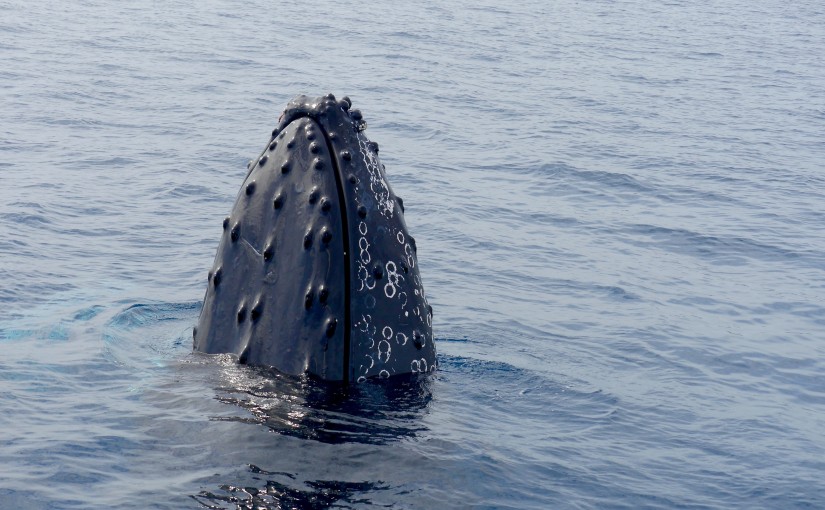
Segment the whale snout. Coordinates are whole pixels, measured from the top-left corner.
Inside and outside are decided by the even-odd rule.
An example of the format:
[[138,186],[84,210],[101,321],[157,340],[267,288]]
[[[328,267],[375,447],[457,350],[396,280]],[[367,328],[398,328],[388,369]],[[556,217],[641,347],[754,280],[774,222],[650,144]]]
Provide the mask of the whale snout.
[[283,372],[296,375],[307,373],[327,380],[360,382],[368,378],[434,370],[436,363],[432,331],[432,314],[419,275],[415,242],[406,229],[401,200],[392,191],[379,158],[377,145],[365,137],[366,122],[347,97],[337,99],[330,94],[316,98],[299,96],[288,103],[260,156],[252,160],[230,215],[223,221],[223,230],[194,337],[194,349],[208,353],[233,353],[244,363],[272,366]]

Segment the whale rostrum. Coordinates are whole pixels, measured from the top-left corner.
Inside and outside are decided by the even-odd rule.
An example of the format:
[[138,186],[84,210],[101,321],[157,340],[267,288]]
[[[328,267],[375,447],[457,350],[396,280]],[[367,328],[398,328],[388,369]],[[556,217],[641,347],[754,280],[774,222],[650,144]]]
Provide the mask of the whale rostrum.
[[298,96],[289,102],[261,155],[251,163],[230,215],[223,222],[223,232],[212,267],[198,323],[193,332],[195,351],[236,354],[241,363],[270,366],[290,375],[310,374],[331,381],[363,381],[372,377],[384,378],[399,374],[431,372],[436,366],[436,352],[432,330],[432,313],[419,274],[416,243],[405,226],[403,201],[393,193],[378,155],[378,145],[365,137],[366,122],[347,97],[338,100],[331,94],[317,98]]

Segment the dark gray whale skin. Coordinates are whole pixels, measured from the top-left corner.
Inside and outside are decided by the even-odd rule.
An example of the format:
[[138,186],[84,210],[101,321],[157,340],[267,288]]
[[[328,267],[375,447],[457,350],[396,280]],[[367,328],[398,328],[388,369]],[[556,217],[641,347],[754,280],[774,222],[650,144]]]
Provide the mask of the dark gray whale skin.
[[263,152],[253,161],[230,214],[223,222],[223,232],[212,267],[198,323],[193,332],[195,350],[207,353],[232,353],[243,363],[271,366],[290,375],[310,374],[325,380],[351,382],[411,373],[425,373],[436,369],[436,352],[432,331],[432,314],[419,275],[415,240],[407,231],[402,200],[393,193],[378,156],[378,146],[363,135],[366,123],[347,97],[337,100],[332,94],[317,98],[298,96],[289,102]]

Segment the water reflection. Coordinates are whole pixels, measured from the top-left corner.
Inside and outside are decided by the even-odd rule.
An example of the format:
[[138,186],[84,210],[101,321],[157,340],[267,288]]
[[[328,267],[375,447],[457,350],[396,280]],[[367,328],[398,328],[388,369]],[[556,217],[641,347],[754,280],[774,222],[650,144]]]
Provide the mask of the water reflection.
[[[312,481],[304,484],[308,488],[304,490],[286,485],[273,480],[268,480],[263,488],[248,487],[220,486],[220,493],[204,492],[192,498],[206,508],[217,509],[235,508],[240,509],[319,509],[369,503],[361,494],[386,488],[383,484],[366,482],[360,483],[333,481]],[[280,473],[269,473],[251,465],[253,472],[266,475],[277,475]]]
[[[356,385],[345,385],[321,381],[315,378],[287,376],[271,369],[226,364],[216,397],[218,401],[247,411],[235,415],[216,417],[212,420],[264,427],[278,435],[266,443],[267,455],[251,454],[243,471],[217,476],[207,482],[207,489],[192,497],[205,508],[329,508],[369,503],[373,496],[390,488],[392,484],[384,475],[379,482],[373,473],[354,474],[348,467],[353,458],[387,454],[399,440],[410,440],[427,430],[422,419],[432,398],[430,377],[411,375]],[[337,481],[335,472],[312,472],[306,466],[328,464],[330,457],[336,457],[341,474]],[[297,456],[302,466],[295,469]]]
[[426,409],[432,397],[428,377],[413,375],[401,376],[386,380],[354,385],[345,385],[323,381],[314,378],[288,376],[269,368],[255,367],[239,367],[243,377],[233,377],[230,385],[218,388],[218,401],[239,406],[251,412],[252,416],[221,418],[225,420],[261,423],[277,433],[333,444],[351,442],[381,444],[404,437],[410,437],[423,430],[418,418]]

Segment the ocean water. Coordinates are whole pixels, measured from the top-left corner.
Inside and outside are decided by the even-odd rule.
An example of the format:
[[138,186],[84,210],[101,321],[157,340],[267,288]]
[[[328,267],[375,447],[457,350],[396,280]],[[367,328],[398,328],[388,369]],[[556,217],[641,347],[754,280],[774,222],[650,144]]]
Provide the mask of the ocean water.
[[[218,1],[51,2],[0,1],[0,509],[216,508],[628,508],[825,508],[825,110],[825,9],[816,1],[475,1],[390,3]],[[246,172],[246,161],[260,151],[286,102],[297,93],[348,95],[363,112],[396,192],[405,199],[407,223],[418,241],[422,278],[432,305],[440,370],[428,379],[368,383],[344,389],[191,352],[191,338],[222,224]]]

